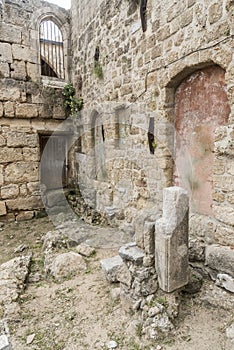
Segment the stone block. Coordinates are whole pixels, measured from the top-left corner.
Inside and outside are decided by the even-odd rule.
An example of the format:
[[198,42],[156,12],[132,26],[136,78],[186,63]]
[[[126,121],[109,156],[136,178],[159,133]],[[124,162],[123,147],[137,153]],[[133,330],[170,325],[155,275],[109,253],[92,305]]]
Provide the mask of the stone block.
[[234,246],[234,241],[233,228],[229,226],[226,226],[222,224],[218,224],[216,229],[215,232],[215,242],[221,245],[223,245]]
[[16,220],[17,221],[22,221],[29,220],[33,219],[34,215],[34,211],[24,211],[20,212],[18,215],[17,213]]
[[5,102],[4,105],[4,113],[5,117],[11,117],[11,118],[15,116],[15,106],[14,102],[8,101],[9,102]]
[[76,275],[81,272],[86,270],[87,267],[85,262],[82,256],[77,253],[73,252],[68,252],[59,255],[55,257],[51,264],[48,266],[46,266],[46,271],[58,280],[68,277],[72,275]]
[[136,265],[140,265],[143,264],[143,260],[145,256],[145,252],[138,247],[137,247],[136,243],[128,243],[120,248],[119,250],[119,254],[124,261],[130,261],[136,264]]
[[0,163],[16,162],[21,160],[23,159],[22,154],[22,150],[19,148],[13,148],[4,147],[0,148]]
[[6,86],[2,85],[0,91],[0,100],[5,101],[19,101],[20,99],[20,91],[17,87],[12,85]]
[[218,274],[217,277],[216,284],[230,292],[234,293],[234,278],[230,276],[227,274]]
[[0,61],[0,78],[9,78],[10,76],[10,72],[8,63],[1,63]]
[[7,184],[12,183],[16,183],[31,182],[38,181],[39,177],[39,173],[38,168],[39,166],[37,162],[17,162],[13,164],[9,164],[5,169],[5,183]]
[[218,21],[222,16],[223,6],[222,2],[218,2],[220,3],[216,3],[210,6],[208,14],[208,19],[210,23],[211,24],[212,24]]
[[0,350],[11,350],[10,343],[9,343],[7,335],[3,334],[4,335],[0,335]]
[[38,115],[38,110],[37,105],[33,104],[25,103],[21,104],[17,104],[16,107],[16,117],[21,118],[36,118]]
[[14,60],[23,61],[31,61],[30,56],[30,51],[28,47],[23,45],[13,44],[12,47],[12,55]]
[[40,160],[40,155],[39,148],[28,148],[24,147],[23,150],[23,160],[28,162],[30,161],[35,162],[39,162]]
[[86,257],[90,257],[95,254],[95,249],[92,247],[84,243],[80,243],[82,244],[78,245],[76,249],[79,254]]
[[2,41],[10,43],[16,43],[20,44],[21,42],[21,30],[20,32],[19,27],[12,25],[8,23],[1,22],[0,39],[0,41]]
[[100,261],[101,266],[104,272],[106,277],[109,282],[118,282],[118,272],[123,262],[120,256],[119,255],[111,258],[104,259]]
[[6,205],[5,202],[1,201],[0,202],[0,216],[6,215],[7,213],[6,209]]
[[11,78],[21,80],[26,80],[26,67],[25,62],[21,61],[14,61],[11,65]]
[[10,199],[6,201],[7,208],[8,208],[12,211],[20,210],[24,211],[29,210],[29,211],[43,208],[43,204],[40,196],[33,196],[29,197],[23,198],[18,197],[17,199]]
[[12,54],[11,45],[8,43],[0,43],[0,63],[11,63],[13,62],[12,58]]
[[228,225],[234,226],[234,210],[233,206],[226,206],[228,205],[223,206],[213,205],[213,211],[216,219]]
[[7,146],[10,147],[37,147],[39,143],[38,136],[36,133],[33,133],[29,134],[24,132],[16,131],[12,131],[7,134]]
[[36,81],[38,80],[39,72],[38,73],[38,68],[37,64],[31,63],[30,62],[26,62],[26,65],[27,77],[29,80]]
[[186,191],[178,187],[172,187],[163,189],[163,216],[155,224],[155,264],[156,272],[158,273],[159,285],[161,289],[167,292],[172,292],[184,286],[188,283],[189,274],[188,255],[188,223],[189,199]]
[[11,185],[2,186],[1,189],[1,195],[2,199],[7,199],[16,198],[19,194],[19,186],[15,184],[9,184]]
[[211,245],[206,247],[206,265],[210,268],[220,273],[228,274],[229,275],[233,277],[234,277],[234,250],[229,247],[222,246],[216,245]]

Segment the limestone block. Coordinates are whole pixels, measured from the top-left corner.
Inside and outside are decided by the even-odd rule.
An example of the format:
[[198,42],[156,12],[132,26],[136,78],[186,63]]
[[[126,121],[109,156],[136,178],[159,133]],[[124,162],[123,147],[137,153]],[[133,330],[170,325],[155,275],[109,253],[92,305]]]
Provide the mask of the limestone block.
[[21,80],[26,80],[26,67],[25,62],[21,61],[13,61],[15,62],[11,64],[11,78]]
[[16,183],[29,182],[38,181],[39,175],[38,166],[39,166],[37,162],[18,162],[13,164],[9,164],[5,169],[5,180],[6,184],[12,183]]
[[123,285],[130,289],[132,284],[132,280],[133,280],[132,276],[126,264],[124,263],[122,263],[119,268],[117,272],[117,281],[118,281]]
[[39,148],[23,148],[23,157],[24,161],[31,161],[35,162],[40,161],[40,157]]
[[26,62],[26,68],[28,80],[29,79],[33,81],[39,80],[38,79],[39,75],[38,68],[37,64],[28,62]]
[[12,47],[12,55],[14,60],[23,61],[31,61],[31,53],[29,47],[23,45],[13,44]]
[[29,194],[36,195],[40,195],[40,186],[39,182],[31,182],[27,184],[27,188],[29,192]]
[[84,243],[82,243],[76,247],[77,252],[81,255],[86,257],[90,257],[96,253],[94,252],[96,252],[94,248]]
[[16,107],[16,117],[21,118],[36,118],[38,115],[38,110],[37,105],[26,103],[22,103],[24,104],[17,104]]
[[118,282],[118,276],[117,278],[119,268],[123,262],[120,256],[118,255],[111,258],[104,259],[100,261],[101,266],[104,272],[106,277],[109,282]]
[[12,25],[8,23],[1,22],[0,39],[0,41],[2,41],[10,43],[16,43],[20,44],[21,42],[21,32],[19,29],[19,27]]
[[15,106],[14,102],[8,101],[9,102],[5,102],[4,105],[4,113],[5,117],[14,117],[15,115]]
[[217,225],[217,227],[215,231],[215,239],[217,244],[223,245],[234,246],[234,241],[233,228],[229,226],[227,226],[220,224],[221,225]]
[[217,277],[216,284],[229,291],[230,292],[234,293],[234,278],[233,278],[227,274],[218,274]]
[[0,63],[11,63],[13,62],[12,58],[12,54],[11,45],[7,43],[0,43]]
[[19,148],[15,148],[1,147],[0,150],[0,163],[15,162],[19,161],[23,159],[22,154],[22,150]]
[[0,61],[0,78],[9,78],[10,76],[10,72],[8,63],[1,63]]
[[216,219],[222,222],[223,222],[228,225],[234,226],[234,210],[233,206],[226,206],[228,205],[223,206],[213,205],[213,211]]
[[3,334],[4,335],[0,335],[0,350],[11,350],[11,348],[7,335]]
[[17,87],[13,86],[6,86],[2,85],[0,91],[0,100],[5,101],[16,101],[20,100],[20,91]]
[[1,189],[1,195],[2,199],[7,199],[16,198],[19,194],[19,186],[15,184],[9,184],[11,185],[2,186]]
[[222,246],[216,245],[211,245],[206,247],[206,265],[210,268],[218,272],[223,273],[229,274],[230,276],[234,277],[234,250],[229,247]]
[[233,176],[229,175],[224,175],[220,176],[218,175],[214,175],[213,178],[214,187],[218,188],[225,191],[234,191],[234,185]]
[[0,202],[0,216],[6,215],[7,211],[6,210],[6,206],[5,202],[1,201]]
[[6,201],[6,204],[9,209],[13,211],[18,210],[27,210],[31,211],[32,210],[39,209],[43,208],[43,204],[40,196],[32,196],[30,197],[21,198],[19,197],[16,199],[10,199]]
[[156,222],[155,227],[155,267],[158,274],[160,288],[167,292],[171,292],[187,284],[189,276],[188,261],[188,225],[189,199],[186,191],[178,187],[170,187],[163,190],[163,217]]
[[119,250],[119,254],[124,261],[129,261],[133,262],[137,265],[139,265],[143,264],[143,260],[145,256],[144,251],[137,247],[136,243],[128,243],[120,248]]
[[208,14],[208,19],[210,23],[211,24],[212,24],[218,21],[222,16],[223,5],[222,2],[218,2],[220,3],[216,3],[210,6]]
[[28,134],[28,133],[17,131],[12,131],[7,134],[7,146],[10,147],[21,147],[25,146],[30,147],[37,147],[38,145],[38,135],[35,133]]
[[34,211],[23,211],[19,213],[18,213],[16,217],[16,221],[22,221],[29,220],[33,219],[34,215]]

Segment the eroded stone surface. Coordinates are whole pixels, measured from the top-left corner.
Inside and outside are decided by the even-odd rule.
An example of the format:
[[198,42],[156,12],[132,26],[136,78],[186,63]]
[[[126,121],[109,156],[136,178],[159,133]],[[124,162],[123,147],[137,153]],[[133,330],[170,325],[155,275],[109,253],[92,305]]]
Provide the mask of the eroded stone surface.
[[103,270],[105,273],[107,279],[111,282],[117,282],[119,281],[118,276],[119,270],[123,262],[121,257],[118,255],[116,256],[114,256],[114,257],[101,260],[101,266]]
[[155,266],[159,279],[159,285],[164,291],[171,292],[187,284],[188,282],[188,215],[189,199],[186,191],[178,187],[173,187],[164,189],[164,195],[163,214],[162,218],[155,222],[155,258],[156,256]]

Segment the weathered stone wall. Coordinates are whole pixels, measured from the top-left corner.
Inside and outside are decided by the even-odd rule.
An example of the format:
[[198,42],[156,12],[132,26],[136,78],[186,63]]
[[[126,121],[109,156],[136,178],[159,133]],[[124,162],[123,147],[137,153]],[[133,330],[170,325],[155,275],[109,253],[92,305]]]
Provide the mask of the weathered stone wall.
[[[184,79],[197,70],[213,65],[218,65],[226,71],[225,77],[226,89],[231,111],[227,122],[225,138],[227,150],[221,154],[216,146],[215,151],[214,171],[212,177],[214,194],[213,203],[213,216],[201,215],[194,211],[190,224],[191,235],[197,237],[206,242],[219,242],[223,244],[233,244],[233,207],[232,194],[233,174],[231,169],[233,162],[232,148],[233,144],[233,73],[233,42],[234,20],[232,15],[234,8],[233,1],[199,1],[173,2],[168,0],[163,2],[148,1],[146,17],[147,21],[147,31],[142,31],[140,16],[140,4],[136,1],[111,1],[106,0],[97,2],[96,6],[80,1],[72,1],[73,81],[84,97],[85,107],[79,127],[82,138],[82,153],[77,154],[78,181],[81,185],[86,200],[100,209],[113,214],[119,212],[131,223],[140,215],[148,220],[141,211],[155,206],[155,216],[160,212],[162,205],[162,188],[173,184],[173,174],[175,123],[175,114],[174,101],[176,88]],[[154,135],[153,144],[154,154],[150,153],[147,135],[149,128]],[[140,182],[143,193],[135,186]],[[142,226],[138,224],[135,231],[139,235],[144,235],[136,231]],[[118,124],[122,123],[127,126],[121,129]],[[100,174],[99,168],[104,169]]]
[[[44,207],[40,197],[39,168],[40,154],[39,133],[52,133],[65,117],[62,93],[63,82],[53,79],[45,79],[43,83],[40,71],[39,26],[41,19],[47,16],[56,19],[61,28],[64,39],[65,60],[66,64],[70,55],[68,49],[69,33],[69,15],[67,11],[49,3],[37,0],[27,1],[14,0],[10,1],[5,0],[1,5],[0,36],[0,220],[16,220],[32,218],[37,211]],[[68,69],[65,77],[68,79]]]

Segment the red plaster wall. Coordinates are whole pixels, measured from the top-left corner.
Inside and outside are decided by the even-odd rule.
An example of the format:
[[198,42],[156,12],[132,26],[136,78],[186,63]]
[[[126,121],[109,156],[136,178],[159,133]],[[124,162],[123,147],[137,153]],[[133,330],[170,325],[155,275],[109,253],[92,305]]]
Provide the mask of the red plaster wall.
[[226,124],[228,116],[230,112],[230,107],[227,98],[225,84],[225,72],[221,67],[213,66],[195,72],[184,80],[176,90],[175,99],[175,126],[176,130],[175,145],[175,160],[174,183],[187,189],[190,194],[192,211],[202,214],[212,215],[212,179],[214,156],[214,131],[220,125]]

